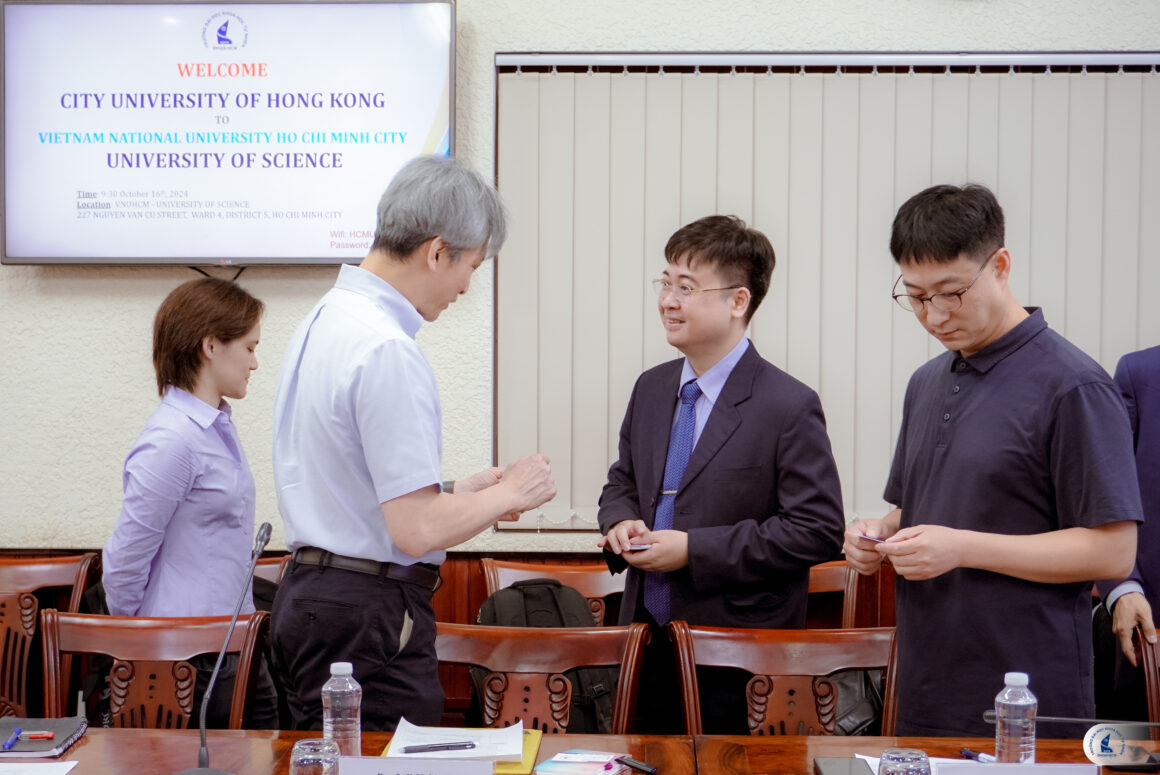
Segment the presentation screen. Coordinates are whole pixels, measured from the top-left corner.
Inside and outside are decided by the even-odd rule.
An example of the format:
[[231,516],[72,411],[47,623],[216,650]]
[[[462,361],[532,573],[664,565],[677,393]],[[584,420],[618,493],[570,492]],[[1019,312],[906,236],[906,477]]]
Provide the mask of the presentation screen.
[[205,4],[24,2],[0,0],[3,12],[3,158],[2,259],[5,263],[182,264],[334,264],[361,260],[371,244],[377,202],[396,170],[419,154],[449,154],[453,149],[454,5],[450,2],[317,2]]

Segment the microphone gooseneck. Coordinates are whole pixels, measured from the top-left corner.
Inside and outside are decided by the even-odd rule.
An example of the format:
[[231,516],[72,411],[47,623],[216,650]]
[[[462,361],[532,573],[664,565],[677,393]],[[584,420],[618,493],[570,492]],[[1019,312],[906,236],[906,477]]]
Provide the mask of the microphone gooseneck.
[[[1077,723],[1090,725],[1103,724],[1110,724],[1126,726],[1147,727],[1160,727],[1160,722],[1153,722],[1088,718],[1061,717],[1037,715],[1036,722],[1063,723]],[[994,710],[987,710],[983,712],[984,722],[992,724],[996,723],[996,715]]]
[[200,743],[197,768],[183,771],[176,775],[232,775],[225,771],[209,767],[209,757],[206,736],[206,725],[208,705],[242,606],[255,573],[257,563],[270,538],[272,528],[269,522],[263,522],[259,527],[252,552],[251,562],[228,628],[226,635],[202,700],[199,717]]

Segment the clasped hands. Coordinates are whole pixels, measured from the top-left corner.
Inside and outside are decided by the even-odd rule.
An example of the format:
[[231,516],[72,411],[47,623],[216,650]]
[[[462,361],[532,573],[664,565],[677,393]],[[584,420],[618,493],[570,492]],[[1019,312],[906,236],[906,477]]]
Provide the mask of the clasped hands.
[[536,454],[519,458],[505,467],[490,467],[456,482],[454,490],[457,493],[467,493],[478,492],[499,484],[502,482],[512,489],[520,503],[520,507],[501,515],[497,521],[517,521],[523,512],[536,508],[555,497],[556,488],[552,474],[549,459],[542,455]]
[[[847,527],[843,548],[849,565],[862,575],[870,575],[876,572],[884,560],[889,560],[897,574],[909,580],[922,580],[936,577],[962,565],[957,536],[961,531],[939,525],[918,525],[896,530],[886,521],[879,519],[856,520]],[[879,542],[869,540],[883,539]]]
[[[688,565],[688,535],[685,531],[669,530],[650,531],[642,520],[624,520],[615,525],[598,540],[598,547],[622,556],[631,565],[643,571],[665,572],[678,570]],[[647,549],[632,551],[631,545],[651,545]]]

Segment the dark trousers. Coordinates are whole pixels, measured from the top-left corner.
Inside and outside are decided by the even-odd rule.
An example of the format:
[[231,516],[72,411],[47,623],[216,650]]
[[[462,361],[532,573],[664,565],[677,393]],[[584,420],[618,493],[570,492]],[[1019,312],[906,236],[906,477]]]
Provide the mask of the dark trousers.
[[351,661],[355,678],[363,688],[361,715],[363,730],[393,731],[402,715],[416,725],[439,726],[445,697],[437,673],[434,614],[431,605],[431,591],[418,585],[354,571],[292,562],[279,585],[273,608],[271,636],[276,672],[284,687],[294,729],[320,729],[322,725],[321,688],[330,676],[331,662]]
[[1141,667],[1133,667],[1123,654],[1118,638],[1112,631],[1112,616],[1102,603],[1093,609],[1093,642],[1096,716],[1100,718],[1144,721],[1148,721],[1148,707],[1144,673]]
[[[248,695],[244,728],[253,729],[279,729],[278,706],[276,689],[264,657],[261,661],[258,680],[254,691]],[[238,654],[227,654],[220,670],[206,711],[207,729],[228,729],[234,687],[239,659]],[[197,670],[194,693],[193,713],[190,722],[190,728],[198,728],[203,698],[218,655],[205,654],[188,660]]]
[[[642,605],[637,606],[637,621],[643,621],[650,625],[651,641],[646,645],[640,682],[634,731],[643,734],[685,734],[681,686],[673,646],[669,639],[666,627],[660,627]],[[745,690],[751,674],[743,670],[732,668],[698,667],[697,674],[703,733],[749,735]]]

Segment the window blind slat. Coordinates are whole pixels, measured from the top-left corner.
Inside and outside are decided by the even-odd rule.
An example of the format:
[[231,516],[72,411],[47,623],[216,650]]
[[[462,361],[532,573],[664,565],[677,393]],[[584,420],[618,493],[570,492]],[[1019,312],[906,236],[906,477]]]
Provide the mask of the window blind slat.
[[[1137,73],[1107,79],[1107,93],[1104,202],[1102,247],[1103,271],[1100,305],[1102,309],[1100,355],[1096,356],[1108,370],[1114,370],[1119,343],[1134,339],[1137,326],[1138,302],[1134,289],[1139,274],[1140,252],[1140,176],[1143,139],[1141,135],[1142,79]],[[1156,329],[1156,341],[1160,344],[1160,329]]]
[[[852,377],[856,385],[856,418],[854,427],[845,431],[831,421],[827,426],[832,438],[845,432],[854,434],[854,465],[853,500],[844,502],[847,513],[870,517],[883,517],[886,505],[882,498],[897,428],[891,416],[892,396],[891,389],[893,328],[896,324],[914,324],[887,298],[896,273],[889,255],[890,224],[894,211],[894,191],[896,91],[893,77],[861,75],[858,125],[859,153],[857,221],[858,248],[855,369]],[[822,394],[823,408],[828,403]]]
[[[896,86],[895,182],[893,207],[886,219],[888,234],[894,212],[908,198],[932,183],[932,155],[934,148],[933,109],[934,79],[947,77],[941,74],[893,75]],[[901,421],[904,391],[914,370],[937,352],[931,337],[904,312],[902,318],[896,320],[893,329],[893,349],[891,387],[891,427],[896,434]],[[890,264],[894,275],[898,276],[889,253],[889,242],[887,238],[882,260]]]
[[573,282],[574,304],[572,326],[573,409],[571,423],[574,454],[572,476],[574,489],[573,508],[594,524],[597,500],[605,479],[608,446],[606,415],[609,402],[609,253],[610,229],[607,196],[609,190],[610,112],[610,78],[605,74],[579,79],[576,85],[575,198],[574,261]]
[[539,91],[537,79],[501,75],[502,85],[498,93],[497,177],[509,212],[521,214],[508,220],[509,229],[502,259],[496,261],[497,374],[495,378],[497,417],[507,419],[496,424],[496,438],[501,462],[535,452],[539,447],[537,413],[528,410],[539,403],[537,355],[539,350],[538,326],[526,324],[528,320],[538,319],[539,257],[538,239],[539,227],[538,147],[539,137]]
[[1036,78],[1033,93],[1032,158],[1033,186],[1029,264],[1031,276],[1029,300],[1044,307],[1048,323],[1064,334],[1067,278],[1065,261],[1067,256],[1068,146],[1068,115],[1069,93],[1067,77],[1059,74]]
[[[851,366],[856,358],[856,315],[852,314],[858,307],[858,236],[855,228],[824,232],[821,237],[821,273],[818,304],[821,338],[819,391],[828,397],[824,410],[828,424],[843,428],[854,428],[856,415],[856,384]],[[855,77],[829,79],[825,84],[823,101],[822,190],[821,223],[857,223],[858,160],[859,80]],[[854,466],[855,455],[853,434],[843,434],[831,439],[842,485],[844,502],[853,502]]]
[[646,260],[644,199],[645,181],[645,76],[641,74],[614,77],[611,82],[611,137],[609,170],[610,182],[608,196],[610,241],[609,246],[609,405],[606,411],[608,444],[603,473],[616,458],[620,427],[632,387],[644,365],[643,343],[645,324],[654,322],[652,288],[647,284],[651,268]]
[[744,73],[723,76],[718,83],[718,105],[715,118],[718,125],[718,165],[716,186],[717,212],[737,214],[748,223],[753,222],[755,165],[754,160],[754,115],[755,107],[753,74]]
[[571,426],[574,377],[572,365],[573,329],[573,231],[576,226],[574,209],[575,189],[575,75],[555,74],[540,79],[539,187],[541,198],[539,208],[539,253],[540,257],[538,378],[539,382],[539,451],[548,456],[556,473],[557,497],[541,509],[549,523],[559,526],[570,526],[573,501],[572,461],[574,450]]
[[1010,284],[1018,299],[1030,298],[1031,248],[1030,242],[1032,202],[1032,94],[1033,76],[1026,74],[1015,74],[1000,77],[999,113],[1002,119],[998,121],[999,139],[998,182],[996,194],[1003,206],[1006,217],[1008,249],[1019,259],[1015,261]]
[[1160,242],[1160,157],[1160,144],[1154,139],[1160,136],[1160,79],[1153,74],[1145,78],[1143,99],[1141,128],[1142,146],[1141,154],[1139,215],[1140,221],[1140,240],[1139,281],[1137,287],[1139,316],[1134,347],[1120,342],[1120,349],[1151,346],[1160,339],[1160,305],[1156,301],[1160,294],[1160,261],[1158,257]]
[[[680,221],[684,223],[696,217],[692,213],[717,212],[717,165],[719,145],[717,131],[718,95],[717,74],[702,74],[692,78],[681,78],[682,90],[681,98]],[[658,272],[663,268],[658,263]]]
[[1105,80],[1103,74],[1067,75],[1070,82],[1069,124],[1068,194],[1067,221],[1059,226],[1066,229],[1068,242],[1066,272],[1067,276],[1066,300],[1062,319],[1066,321],[1066,337],[1094,358],[1100,359],[1100,312],[1098,300],[1102,292],[1101,261],[1092,259],[1101,255],[1103,224]]
[[783,280],[791,291],[787,299],[787,327],[794,334],[788,338],[788,371],[817,391],[820,383],[820,318],[822,213],[823,125],[822,116],[824,76],[816,73],[791,79],[790,104],[789,225]]
[[788,356],[788,289],[785,270],[786,249],[790,215],[790,162],[789,79],[760,76],[755,78],[754,137],[754,199],[753,226],[769,236],[781,269],[775,267],[770,290],[758,315],[751,321],[750,334],[759,352],[770,362],[784,369]]

